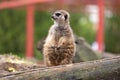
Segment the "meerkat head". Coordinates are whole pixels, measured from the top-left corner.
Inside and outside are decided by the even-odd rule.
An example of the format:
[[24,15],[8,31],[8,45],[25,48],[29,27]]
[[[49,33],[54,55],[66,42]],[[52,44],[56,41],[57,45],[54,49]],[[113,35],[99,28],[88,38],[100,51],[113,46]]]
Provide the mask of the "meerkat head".
[[52,21],[53,19],[55,23],[60,24],[64,24],[69,22],[69,13],[67,11],[63,10],[58,10],[54,12],[52,16],[51,15]]

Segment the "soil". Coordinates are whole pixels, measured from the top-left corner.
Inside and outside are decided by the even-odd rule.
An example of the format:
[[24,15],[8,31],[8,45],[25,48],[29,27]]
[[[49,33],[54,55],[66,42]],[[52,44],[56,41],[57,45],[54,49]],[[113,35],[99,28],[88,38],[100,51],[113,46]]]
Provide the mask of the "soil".
[[[27,60],[29,59],[24,59],[17,57],[19,56],[11,55],[0,55],[0,75],[5,74],[11,73],[15,72],[28,70],[33,69],[44,67],[46,66],[43,65],[43,61],[36,61],[38,60],[33,59],[29,60],[31,59]],[[39,64],[37,63],[39,62]]]

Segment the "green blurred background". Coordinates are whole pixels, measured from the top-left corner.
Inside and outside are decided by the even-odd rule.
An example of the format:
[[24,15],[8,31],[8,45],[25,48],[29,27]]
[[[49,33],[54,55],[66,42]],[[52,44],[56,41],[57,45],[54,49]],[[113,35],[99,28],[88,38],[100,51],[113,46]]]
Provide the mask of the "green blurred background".
[[[21,56],[25,56],[25,50],[26,32],[26,10],[24,9],[6,9],[4,10],[0,10],[0,54],[10,53],[15,54]],[[104,29],[105,37],[105,52],[118,53],[120,53],[120,19],[120,15],[112,13],[113,15],[110,17],[105,17],[105,26],[104,24],[105,30]],[[89,18],[88,14],[85,14],[81,12],[76,13],[72,13],[71,11],[70,15],[71,14],[70,20],[70,24],[73,30],[76,35],[84,37],[87,42],[91,45],[95,41],[96,35],[96,30],[91,26],[95,26],[94,25]],[[34,56],[36,57],[43,58],[38,56],[41,55],[39,51],[38,51],[36,47],[39,40],[40,40],[46,36],[47,36],[48,32],[48,31],[50,27],[53,23],[53,22],[50,17],[51,15],[51,13],[46,11],[40,11],[36,10],[35,13],[35,18],[34,35]]]

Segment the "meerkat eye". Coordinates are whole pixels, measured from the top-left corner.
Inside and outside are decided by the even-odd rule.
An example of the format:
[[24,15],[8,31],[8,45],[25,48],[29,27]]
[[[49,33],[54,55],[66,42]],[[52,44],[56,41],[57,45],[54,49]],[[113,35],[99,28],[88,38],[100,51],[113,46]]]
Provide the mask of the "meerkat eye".
[[68,16],[66,14],[65,16],[65,20],[67,20]]
[[59,13],[54,14],[57,16],[58,16],[62,15]]

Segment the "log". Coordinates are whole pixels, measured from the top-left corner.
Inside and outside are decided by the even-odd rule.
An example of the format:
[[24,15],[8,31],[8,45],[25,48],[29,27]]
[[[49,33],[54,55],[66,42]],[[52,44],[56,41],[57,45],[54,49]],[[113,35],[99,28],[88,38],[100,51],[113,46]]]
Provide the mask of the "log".
[[17,72],[9,74],[6,74],[0,75],[0,80],[120,80],[120,56],[119,56],[112,58],[104,59],[93,61],[84,62],[72,64],[59,66],[51,67],[47,67],[34,69],[25,71]]

